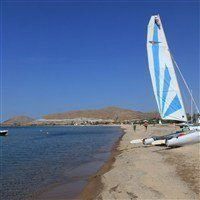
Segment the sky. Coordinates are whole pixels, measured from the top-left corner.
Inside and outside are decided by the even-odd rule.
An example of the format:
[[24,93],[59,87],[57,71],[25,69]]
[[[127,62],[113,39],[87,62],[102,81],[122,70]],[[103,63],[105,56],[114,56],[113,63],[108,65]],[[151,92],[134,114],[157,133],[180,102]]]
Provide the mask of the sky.
[[[1,87],[2,94],[1,99],[3,119],[19,115],[25,115],[39,118],[44,114],[80,109],[98,109],[107,106],[118,106],[130,109],[144,111],[156,111],[157,108],[153,94],[148,65],[146,49],[146,31],[148,22],[152,14],[160,14],[170,49],[197,101],[199,100],[199,2],[194,1],[146,1],[42,1],[1,1],[1,45],[1,66],[2,70]],[[190,108],[189,97],[183,92],[188,112]]]

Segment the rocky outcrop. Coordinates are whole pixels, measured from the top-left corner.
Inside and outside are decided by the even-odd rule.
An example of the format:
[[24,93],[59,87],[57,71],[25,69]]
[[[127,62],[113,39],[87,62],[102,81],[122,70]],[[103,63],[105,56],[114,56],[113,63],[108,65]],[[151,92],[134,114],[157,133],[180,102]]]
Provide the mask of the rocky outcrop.
[[33,124],[31,123],[35,121],[35,119],[27,116],[16,116],[12,118],[3,122],[2,125],[4,126],[19,125],[19,124],[22,125],[22,124],[24,125],[28,125]]

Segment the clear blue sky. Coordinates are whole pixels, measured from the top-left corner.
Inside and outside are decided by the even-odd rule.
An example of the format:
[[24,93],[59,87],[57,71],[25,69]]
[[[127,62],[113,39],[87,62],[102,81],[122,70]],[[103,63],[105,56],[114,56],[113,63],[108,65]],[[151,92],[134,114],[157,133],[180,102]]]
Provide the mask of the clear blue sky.
[[191,1],[170,3],[170,1],[161,3],[131,2],[126,1],[120,2],[98,2],[94,3],[80,1],[79,3],[51,2],[6,1],[2,3],[2,31],[3,83],[3,114],[5,118],[17,115],[25,115],[38,117],[44,114],[77,109],[97,109],[106,106],[114,105],[141,111],[151,111],[157,109],[154,98],[147,64],[146,45],[146,28],[151,15],[159,13],[161,17],[170,48],[188,83],[193,90],[194,96],[198,100],[199,84],[199,4]]

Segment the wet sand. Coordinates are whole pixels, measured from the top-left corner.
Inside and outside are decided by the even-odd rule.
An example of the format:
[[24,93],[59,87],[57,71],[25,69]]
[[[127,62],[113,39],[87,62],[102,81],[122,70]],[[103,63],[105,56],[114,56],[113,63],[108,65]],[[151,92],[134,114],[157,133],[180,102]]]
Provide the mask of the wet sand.
[[[122,139],[125,133],[124,131],[124,133],[118,140],[114,145],[112,148],[110,156],[106,163],[93,175],[89,177],[87,185],[86,185],[82,191],[77,197],[76,199],[80,199],[91,200],[96,198],[102,191],[104,187],[104,186],[101,179],[102,179],[102,176],[107,172],[112,169],[114,163],[116,158],[121,152],[121,150],[119,150],[119,146]],[[122,129],[124,129],[123,126]]]
[[130,144],[131,140],[145,137],[149,135],[163,135],[173,131],[177,128],[173,126],[149,126],[147,133],[143,126],[138,126],[135,133],[130,125],[123,125],[122,127],[126,133],[119,140],[113,149],[109,159],[96,174],[90,177],[87,185],[82,192],[78,199],[103,199],[107,200],[116,199],[199,199],[200,190],[199,187],[199,162],[199,155],[200,153],[198,144],[172,149],[161,146],[151,146],[145,147],[141,145],[136,145]]

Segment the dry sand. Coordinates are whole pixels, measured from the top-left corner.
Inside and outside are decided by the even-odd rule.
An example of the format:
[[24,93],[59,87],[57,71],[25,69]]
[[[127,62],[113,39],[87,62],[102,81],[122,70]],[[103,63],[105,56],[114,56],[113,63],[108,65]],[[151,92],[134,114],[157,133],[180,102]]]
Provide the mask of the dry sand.
[[199,195],[200,191],[199,186],[199,144],[172,149],[161,146],[151,146],[145,147],[141,145],[136,145],[130,144],[130,140],[141,138],[148,135],[161,135],[172,132],[176,128],[173,126],[148,126],[148,132],[145,132],[144,126],[138,126],[135,133],[130,125],[123,125],[122,128],[124,129],[125,133],[113,150],[110,158],[106,164],[92,177],[90,179],[88,184],[83,191],[80,198],[89,200],[90,199],[107,200],[118,199],[116,200],[139,199],[199,199]]

